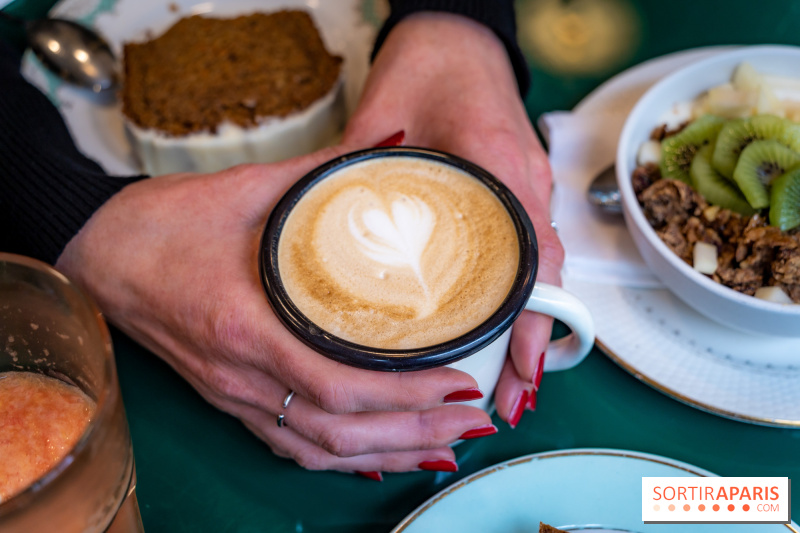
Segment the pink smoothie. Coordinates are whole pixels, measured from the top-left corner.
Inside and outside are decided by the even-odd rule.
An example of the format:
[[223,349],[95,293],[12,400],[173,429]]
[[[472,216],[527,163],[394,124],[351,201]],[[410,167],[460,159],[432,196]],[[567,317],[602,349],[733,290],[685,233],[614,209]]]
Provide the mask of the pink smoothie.
[[93,416],[95,409],[95,403],[79,389],[60,380],[29,372],[2,372],[0,376],[0,503],[27,488],[66,456],[82,435]]

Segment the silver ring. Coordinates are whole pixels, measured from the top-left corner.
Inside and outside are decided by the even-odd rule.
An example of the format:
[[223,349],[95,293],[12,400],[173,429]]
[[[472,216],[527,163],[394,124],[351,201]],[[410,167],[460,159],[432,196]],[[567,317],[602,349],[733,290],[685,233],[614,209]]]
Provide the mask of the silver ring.
[[290,390],[290,391],[284,399],[282,405],[282,406],[285,410],[287,408],[295,393],[295,392]]
[[[295,393],[291,389],[284,399],[282,403],[282,408],[285,409],[288,407]],[[288,425],[285,419],[285,415],[281,413],[277,417],[277,423],[278,427],[283,427],[284,425]]]
[[556,221],[552,220],[551,219],[550,224],[551,226],[556,233],[558,232],[558,225]]

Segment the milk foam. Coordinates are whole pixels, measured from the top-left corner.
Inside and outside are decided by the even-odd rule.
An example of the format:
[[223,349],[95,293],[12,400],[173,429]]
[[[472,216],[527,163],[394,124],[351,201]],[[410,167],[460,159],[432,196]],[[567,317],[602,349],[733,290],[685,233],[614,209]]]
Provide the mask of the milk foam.
[[369,258],[387,266],[398,267],[407,266],[413,270],[427,296],[429,292],[421,268],[422,253],[427,245],[433,231],[435,220],[432,210],[421,200],[415,197],[402,196],[400,199],[393,201],[389,207],[390,212],[377,208],[369,209],[361,214],[361,224],[358,223],[358,208],[354,205],[349,212],[348,220],[351,237],[360,245],[359,251]]
[[511,288],[519,260],[519,247],[514,225],[501,202],[480,181],[457,169],[422,159],[397,156],[356,163],[319,183],[299,201],[287,218],[279,243],[278,261],[281,278],[292,301],[309,319],[326,331],[356,343],[376,347],[400,349],[433,345],[456,337],[478,326],[498,308]]

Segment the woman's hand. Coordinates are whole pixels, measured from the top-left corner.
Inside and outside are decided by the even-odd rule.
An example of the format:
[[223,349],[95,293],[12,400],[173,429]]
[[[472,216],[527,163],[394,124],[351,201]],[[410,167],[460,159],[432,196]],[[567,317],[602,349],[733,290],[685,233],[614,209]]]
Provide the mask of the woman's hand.
[[[351,368],[321,356],[296,339],[282,324],[270,308],[259,277],[257,257],[261,235],[269,212],[289,186],[311,169],[349,149],[340,147],[276,164],[239,166],[223,172],[205,175],[182,174],[152,178],[127,186],[98,210],[65,249],[55,266],[84,287],[95,299],[109,321],[171,365],[211,404],[237,417],[279,455],[292,458],[306,468],[372,472],[454,468],[454,454],[449,445],[468,430],[492,424],[488,415],[478,408],[445,404],[446,395],[478,386],[469,375],[447,368],[411,373],[383,373]],[[290,389],[296,393],[285,410],[281,406]],[[364,136],[361,148],[379,139]],[[286,424],[280,428],[275,420],[283,412]]]
[[[472,377],[448,367],[413,373],[379,373],[347,367],[317,354],[290,334],[270,309],[257,272],[258,243],[269,212],[289,187],[310,169],[344,152],[371,145],[400,129],[406,132],[406,143],[450,151],[478,163],[503,180],[523,202],[536,227],[540,250],[539,279],[557,284],[563,252],[549,225],[550,176],[547,161],[527,119],[502,43],[486,28],[459,16],[429,13],[411,16],[395,27],[383,47],[370,74],[361,103],[346,132],[345,145],[273,165],[244,165],[216,174],[163,176],[129,185],[100,208],[65,249],[56,266],[89,291],[111,322],[171,365],[212,404],[237,417],[279,455],[292,458],[306,468],[377,472],[456,468],[451,443],[470,430],[491,425],[490,417],[479,408],[445,404],[447,395],[477,387]],[[552,319],[527,313],[520,317],[512,339],[510,358],[498,385],[496,401],[500,416],[515,425],[527,403],[527,391],[533,390],[538,360],[549,338]],[[281,406],[290,389],[296,393],[286,410]],[[286,426],[277,425],[277,414],[284,414]]]
[[[539,247],[538,280],[560,285],[560,271],[563,261],[563,249],[550,224],[551,175],[548,160],[529,122],[504,45],[489,29],[465,17],[443,13],[419,13],[403,20],[393,29],[376,57],[359,105],[345,132],[345,141],[350,144],[362,144],[377,136],[387,136],[397,130],[405,130],[407,145],[440,149],[471,160],[494,174],[512,190],[526,208],[536,230]],[[512,335],[509,360],[497,385],[496,404],[499,416],[515,427],[525,407],[534,408],[542,364],[541,358],[551,335],[552,318],[525,311],[516,322]]]

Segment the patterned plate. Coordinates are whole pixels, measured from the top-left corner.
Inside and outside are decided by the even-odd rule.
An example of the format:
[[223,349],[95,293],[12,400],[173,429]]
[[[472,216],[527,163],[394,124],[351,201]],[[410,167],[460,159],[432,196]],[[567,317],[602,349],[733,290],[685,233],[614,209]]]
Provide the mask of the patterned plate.
[[424,503],[401,522],[391,533],[417,533],[437,531],[455,531],[461,533],[512,532],[537,532],[540,521],[567,531],[665,533],[736,533],[800,533],[796,524],[643,524],[642,519],[642,477],[686,477],[715,475],[700,468],[664,457],[632,451],[604,449],[574,449],[549,452],[525,456],[495,465],[471,475],[444,489]]

